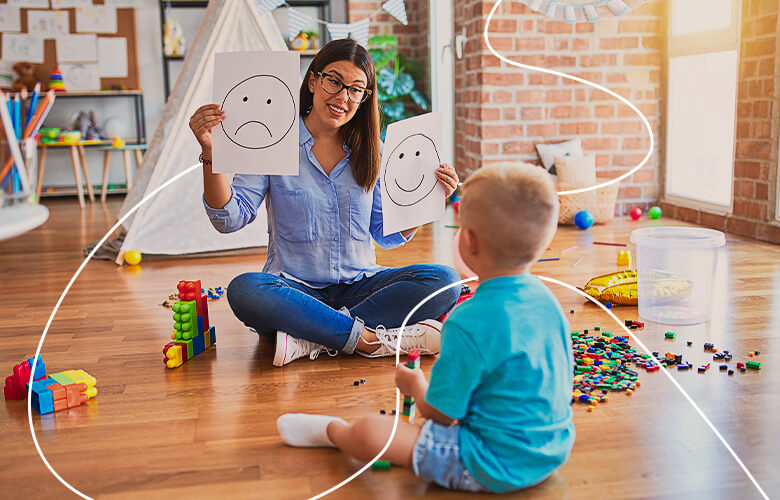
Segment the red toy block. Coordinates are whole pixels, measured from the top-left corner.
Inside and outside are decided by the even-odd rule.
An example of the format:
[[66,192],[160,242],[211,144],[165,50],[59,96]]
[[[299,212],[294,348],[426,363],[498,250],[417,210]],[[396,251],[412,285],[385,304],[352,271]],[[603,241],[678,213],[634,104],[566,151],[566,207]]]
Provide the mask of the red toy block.
[[209,330],[209,318],[208,314],[207,295],[202,295],[202,304],[201,315],[203,319],[203,328],[205,332]]
[[[18,364],[13,367],[13,375],[6,377],[5,381],[4,392],[5,399],[10,399],[17,400],[26,399],[27,395],[27,384],[30,380],[31,371],[29,361],[25,361],[19,364]],[[38,377],[40,379],[45,377]]]
[[58,383],[56,384],[51,384],[46,386],[52,393],[53,398],[55,402],[59,400],[67,400],[67,392],[65,388],[66,387]]
[[197,316],[202,316],[203,303],[199,299],[201,296],[201,284],[200,280],[194,281],[181,280],[177,285],[177,289],[179,290],[178,299],[184,301],[195,301],[196,303]]
[[67,407],[70,408],[75,407],[87,402],[88,398],[87,394],[83,394],[87,389],[87,384],[69,384],[64,386],[67,394]]

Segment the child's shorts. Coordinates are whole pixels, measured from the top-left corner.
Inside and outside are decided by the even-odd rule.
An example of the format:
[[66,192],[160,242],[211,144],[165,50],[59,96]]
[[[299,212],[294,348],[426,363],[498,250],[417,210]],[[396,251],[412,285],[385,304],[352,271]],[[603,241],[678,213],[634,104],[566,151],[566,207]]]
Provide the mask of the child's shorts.
[[490,492],[479,483],[464,466],[460,458],[459,442],[458,435],[460,426],[448,427],[437,423],[429,419],[423,425],[418,439],[413,449],[412,464],[412,469],[415,475],[428,482],[433,482],[445,488],[471,492]]

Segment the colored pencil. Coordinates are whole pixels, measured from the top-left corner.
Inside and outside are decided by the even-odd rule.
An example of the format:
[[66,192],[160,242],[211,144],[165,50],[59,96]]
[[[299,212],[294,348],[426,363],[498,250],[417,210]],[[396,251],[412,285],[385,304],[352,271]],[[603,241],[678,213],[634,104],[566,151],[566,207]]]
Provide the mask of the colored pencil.
[[46,95],[37,108],[33,117],[30,122],[26,127],[24,137],[30,137],[33,135],[32,133],[38,123],[42,122],[41,117],[47,109],[53,102],[54,98],[54,93],[51,89]]
[[599,245],[616,246],[627,247],[627,244],[623,243],[602,242],[595,241],[592,244]]
[[[27,177],[21,152],[13,130],[13,126],[7,105],[8,101],[4,93],[0,91],[0,118],[5,129],[12,155],[12,162],[16,162],[18,172],[22,190],[29,191],[30,187]],[[0,178],[4,178],[7,173],[4,168],[0,174]]]
[[573,246],[562,251],[561,250],[561,255],[565,255],[565,254],[578,248],[578,245],[575,245]]
[[546,258],[544,259],[540,259],[536,262],[554,261],[558,261],[561,259],[559,258]]
[[16,136],[17,140],[22,139],[21,120],[21,103],[19,94],[18,93],[14,96],[13,103],[13,111],[12,120],[14,128],[14,132]]
[[445,225],[445,228],[451,228],[458,229],[461,227],[457,225]]
[[25,124],[25,128],[28,126],[36,110],[39,98],[40,90],[40,82],[37,82],[33,91],[28,110],[27,119]]
[[580,257],[572,266],[572,267],[576,267],[583,259],[585,257]]

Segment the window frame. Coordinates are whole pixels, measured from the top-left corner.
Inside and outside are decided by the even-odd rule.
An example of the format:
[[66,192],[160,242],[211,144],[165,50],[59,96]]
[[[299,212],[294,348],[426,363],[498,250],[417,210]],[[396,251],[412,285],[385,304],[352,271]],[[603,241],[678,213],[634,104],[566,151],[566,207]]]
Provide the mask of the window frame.
[[[664,201],[673,205],[726,215],[733,213],[734,195],[734,169],[736,149],[736,128],[738,117],[737,108],[739,96],[739,66],[741,59],[741,49],[739,41],[741,26],[741,17],[740,0],[731,0],[732,11],[731,15],[732,23],[729,27],[717,30],[672,36],[672,0],[668,0],[666,4],[666,16],[665,28],[666,56],[664,62],[664,69],[666,78],[664,87],[665,113],[664,120],[666,137],[664,141],[665,149],[663,167],[663,174],[661,190]],[[736,80],[734,106],[734,133],[731,159],[732,169],[730,195],[728,205],[715,203],[704,200],[668,193],[668,180],[669,167],[668,160],[669,142],[671,138],[669,131],[670,111],[669,107],[670,85],[670,63],[672,58],[677,57],[729,51],[737,51],[737,65],[735,73]]]

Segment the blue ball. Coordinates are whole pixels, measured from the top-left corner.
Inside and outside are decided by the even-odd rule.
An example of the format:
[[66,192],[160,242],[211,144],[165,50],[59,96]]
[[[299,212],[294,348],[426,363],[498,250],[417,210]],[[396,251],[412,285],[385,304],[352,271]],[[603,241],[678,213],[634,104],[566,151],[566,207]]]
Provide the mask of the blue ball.
[[592,226],[594,222],[594,218],[591,212],[583,210],[578,212],[575,216],[574,221],[577,227],[583,230],[586,230]]

